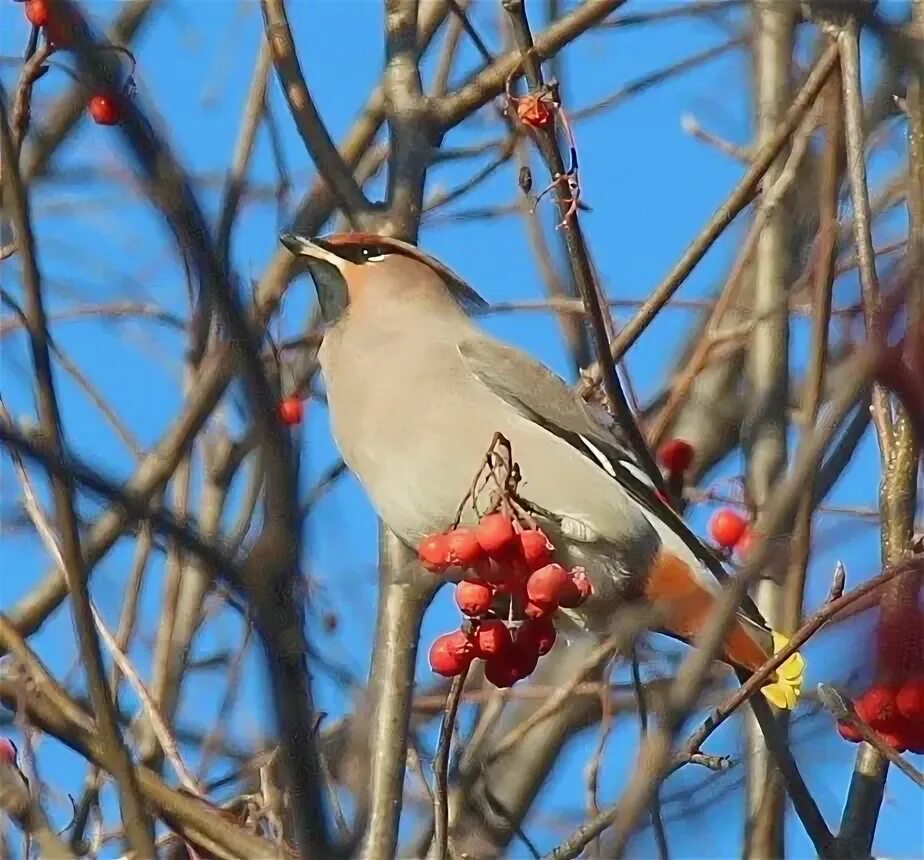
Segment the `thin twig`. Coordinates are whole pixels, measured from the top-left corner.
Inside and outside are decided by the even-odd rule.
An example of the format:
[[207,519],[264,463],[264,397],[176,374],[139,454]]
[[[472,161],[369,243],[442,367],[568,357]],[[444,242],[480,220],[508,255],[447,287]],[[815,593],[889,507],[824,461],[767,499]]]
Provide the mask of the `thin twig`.
[[433,806],[434,810],[434,840],[436,860],[446,860],[448,853],[449,830],[448,785],[448,776],[451,746],[462,691],[468,672],[467,666],[462,673],[454,678],[447,699],[443,718],[440,729],[439,740],[433,766],[434,774]]

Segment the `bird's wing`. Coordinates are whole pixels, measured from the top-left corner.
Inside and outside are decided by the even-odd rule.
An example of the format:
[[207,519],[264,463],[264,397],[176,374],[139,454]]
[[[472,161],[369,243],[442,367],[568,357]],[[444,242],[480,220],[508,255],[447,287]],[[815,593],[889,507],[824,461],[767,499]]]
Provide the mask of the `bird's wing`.
[[[596,418],[590,407],[559,377],[523,352],[485,337],[479,336],[465,339],[458,347],[465,366],[487,388],[526,417],[569,443],[578,451],[608,473],[634,500],[664,523],[717,579],[724,580],[728,575],[718,557],[700,541],[676,512],[661,498],[633,455],[610,428]],[[767,626],[751,600],[747,600],[742,607],[758,623]]]

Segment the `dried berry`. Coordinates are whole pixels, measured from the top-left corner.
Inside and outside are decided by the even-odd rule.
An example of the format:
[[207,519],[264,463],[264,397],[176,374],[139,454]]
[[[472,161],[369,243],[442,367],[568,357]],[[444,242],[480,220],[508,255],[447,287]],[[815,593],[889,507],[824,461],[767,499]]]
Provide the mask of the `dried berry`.
[[582,569],[577,567],[571,574],[567,583],[560,593],[558,602],[560,607],[570,609],[576,608],[583,604],[592,594],[592,584]]

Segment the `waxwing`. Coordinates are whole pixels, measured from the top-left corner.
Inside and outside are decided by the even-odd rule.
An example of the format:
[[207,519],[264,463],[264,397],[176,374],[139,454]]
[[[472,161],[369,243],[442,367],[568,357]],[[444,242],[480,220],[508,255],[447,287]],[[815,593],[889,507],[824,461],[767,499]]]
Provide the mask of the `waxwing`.
[[[486,306],[485,300],[448,267],[406,242],[366,233],[338,233],[310,240],[290,233],[280,237],[284,246],[303,261],[314,281],[326,329],[319,354],[334,438],[345,462],[363,486],[380,518],[403,541],[415,548],[425,536],[448,529],[496,432],[508,438],[523,477],[520,492],[530,503],[550,514],[540,525],[569,564],[583,567],[593,586],[593,596],[580,609],[568,611],[576,625],[602,633],[616,608],[630,601],[655,601],[664,606],[664,632],[688,642],[699,630],[714,603],[722,564],[663,500],[618,435],[608,414],[579,398],[564,381],[528,355],[490,337],[475,324],[470,313]],[[723,661],[752,672],[786,641],[757,617],[741,612],[725,638]],[[775,682],[762,688],[768,699],[780,707],[793,707],[800,691],[803,663],[798,653],[779,669]]]

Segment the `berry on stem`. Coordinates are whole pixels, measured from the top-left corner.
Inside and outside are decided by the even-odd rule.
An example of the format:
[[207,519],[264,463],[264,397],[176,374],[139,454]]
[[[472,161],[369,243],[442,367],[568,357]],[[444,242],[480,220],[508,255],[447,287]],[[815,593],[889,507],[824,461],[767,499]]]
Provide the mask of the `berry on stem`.
[[488,585],[464,581],[457,585],[455,592],[455,600],[462,613],[471,617],[476,617],[490,611],[493,599],[493,589]]
[[534,651],[540,656],[547,654],[553,646],[557,635],[553,620],[549,616],[535,619],[528,619],[521,624],[516,633],[516,644],[521,648],[528,651]]
[[476,528],[475,534],[478,541],[484,551],[493,557],[503,556],[509,549],[516,537],[511,520],[502,513],[498,512],[482,517]]
[[460,527],[448,532],[447,537],[451,563],[463,567],[470,568],[485,559],[485,553],[478,541],[473,529]]
[[25,15],[28,21],[35,26],[40,27],[46,26],[49,22],[51,16],[46,0],[29,0],[25,4],[24,9]]
[[121,120],[122,112],[118,101],[116,97],[110,95],[96,94],[90,99],[88,107],[92,117],[97,124],[108,126],[117,125]]
[[657,458],[661,465],[670,473],[676,475],[684,473],[692,463],[694,455],[693,446],[688,442],[679,438],[673,438],[662,444],[657,451]]
[[552,563],[532,573],[527,581],[526,588],[528,597],[530,602],[539,606],[554,609],[558,607],[561,595],[572,581],[567,571],[560,564]]
[[534,571],[546,565],[552,560],[553,546],[544,533],[539,529],[525,530],[519,534],[522,556],[529,570]]
[[281,422],[286,426],[293,426],[298,424],[303,420],[304,408],[302,401],[296,397],[286,397],[279,402],[278,409],[278,415]]
[[567,583],[559,595],[559,606],[568,609],[574,609],[583,604],[592,595],[592,585],[582,568],[576,568],[571,574]]
[[709,532],[714,541],[720,546],[726,549],[731,549],[737,546],[744,536],[748,529],[748,524],[746,519],[731,509],[723,508],[714,513],[709,522]]
[[480,622],[473,639],[476,656],[487,660],[503,653],[512,647],[513,641],[510,631],[506,624],[498,619],[487,619]]
[[457,630],[450,633],[442,634],[435,639],[430,648],[428,657],[430,666],[433,672],[445,677],[455,677],[465,670],[475,655],[475,646],[462,630]]
[[422,565],[432,572],[440,573],[446,570],[450,565],[450,553],[447,536],[443,534],[435,534],[425,537],[418,547],[418,557]]
[[486,679],[495,686],[501,688],[511,687],[514,683],[527,677],[534,671],[538,663],[538,653],[518,648],[514,642],[514,646],[503,653],[486,661],[484,670]]
[[4,737],[0,737],[0,763],[16,766],[17,754],[16,748],[12,741]]

